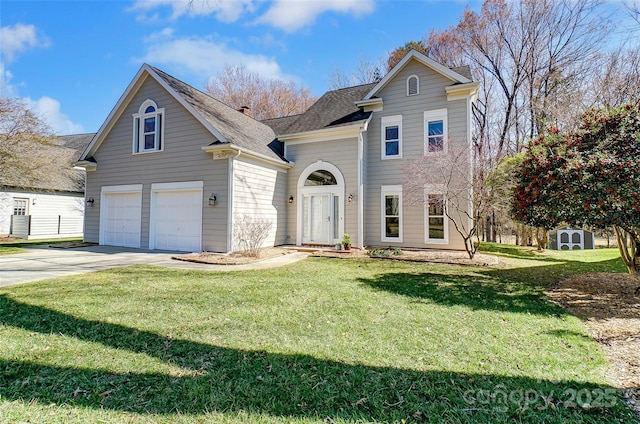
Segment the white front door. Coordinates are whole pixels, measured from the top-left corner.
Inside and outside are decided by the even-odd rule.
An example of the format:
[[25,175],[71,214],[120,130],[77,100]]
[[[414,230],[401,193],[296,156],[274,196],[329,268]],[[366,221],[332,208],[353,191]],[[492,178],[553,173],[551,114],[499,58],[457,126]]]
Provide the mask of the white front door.
[[311,194],[303,195],[303,243],[316,244],[333,244],[332,230],[334,222],[336,218],[333,213],[332,203],[334,196],[325,193],[321,194]]

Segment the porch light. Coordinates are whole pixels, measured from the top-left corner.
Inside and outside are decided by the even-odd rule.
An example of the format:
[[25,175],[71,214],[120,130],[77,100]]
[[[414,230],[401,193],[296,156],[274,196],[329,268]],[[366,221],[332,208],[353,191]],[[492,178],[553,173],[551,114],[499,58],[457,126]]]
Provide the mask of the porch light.
[[214,206],[217,200],[216,194],[214,193],[212,193],[208,200],[209,200],[209,206]]
[[294,200],[294,199],[293,195],[290,195],[288,199],[288,203],[292,204]]
[[93,207],[95,201],[93,197],[89,197],[86,201],[87,206],[89,207]]
[[351,193],[350,193],[347,199],[350,204],[353,201],[354,195]]

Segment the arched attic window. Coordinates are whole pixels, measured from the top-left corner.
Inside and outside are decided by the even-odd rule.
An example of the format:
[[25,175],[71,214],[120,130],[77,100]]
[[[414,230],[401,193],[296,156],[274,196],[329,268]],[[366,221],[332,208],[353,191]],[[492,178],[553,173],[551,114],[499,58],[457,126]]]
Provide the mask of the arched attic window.
[[407,78],[407,96],[409,96],[419,94],[419,77],[416,75],[412,75]]
[[152,99],[148,99],[141,104],[137,114],[133,115],[134,120],[133,137],[133,150],[134,154],[161,151],[164,149],[164,109],[158,108],[156,103]]

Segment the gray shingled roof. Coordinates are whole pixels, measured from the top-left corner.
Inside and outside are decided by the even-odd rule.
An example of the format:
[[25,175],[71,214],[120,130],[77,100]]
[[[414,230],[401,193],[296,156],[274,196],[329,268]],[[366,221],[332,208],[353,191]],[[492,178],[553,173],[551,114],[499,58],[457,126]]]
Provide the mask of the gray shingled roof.
[[352,124],[357,122],[364,121],[369,118],[371,112],[364,112],[355,105],[355,102],[362,99],[377,83],[368,84],[329,91],[321,97],[304,113],[297,118],[286,130],[286,134],[293,134],[301,132],[317,130]]
[[471,70],[469,65],[464,65],[462,66],[450,68],[453,71],[467,78],[468,79],[473,81]]
[[298,114],[294,115],[267,119],[260,121],[264,124],[272,128],[276,135],[286,134],[289,127],[302,115]]
[[[271,128],[223,103],[154,67],[151,67],[169,86],[189,104],[230,143],[275,160],[284,161],[280,153],[279,143],[273,144],[276,137],[274,132]],[[219,140],[211,144],[224,144],[225,142]]]
[[[25,153],[29,155],[37,155],[39,160],[49,160],[54,161],[44,169],[39,168],[28,174],[14,173],[5,173],[0,176],[0,187],[7,187],[43,191],[84,192],[84,172],[73,168],[73,165],[96,134],[90,133],[88,134],[78,134],[53,137],[45,142],[26,148]],[[25,161],[31,159],[26,156]]]

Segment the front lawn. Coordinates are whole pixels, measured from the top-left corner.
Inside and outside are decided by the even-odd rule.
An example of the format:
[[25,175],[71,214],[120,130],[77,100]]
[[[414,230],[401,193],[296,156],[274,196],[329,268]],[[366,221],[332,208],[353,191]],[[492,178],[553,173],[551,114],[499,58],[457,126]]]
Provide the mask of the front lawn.
[[376,422],[636,422],[617,392],[604,381],[606,362],[598,345],[589,337],[579,320],[545,299],[543,292],[548,284],[573,273],[590,271],[625,272],[616,250],[536,254],[518,250],[501,252],[504,268],[479,268],[384,261],[311,258],[288,267],[252,272],[212,273],[143,266],[114,269],[0,290],[0,422],[220,422],[227,423]]
[[9,254],[23,253],[26,251],[22,248],[36,245],[49,244],[63,243],[70,242],[78,242],[83,240],[78,238],[62,239],[32,240],[20,239],[15,239],[0,239],[0,255]]

